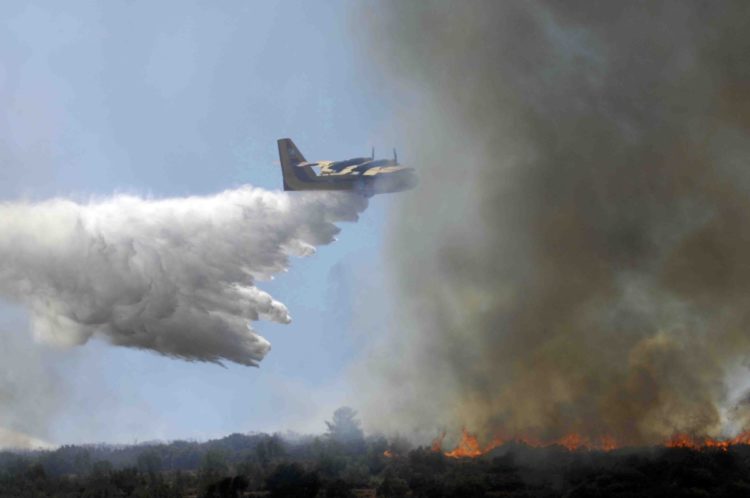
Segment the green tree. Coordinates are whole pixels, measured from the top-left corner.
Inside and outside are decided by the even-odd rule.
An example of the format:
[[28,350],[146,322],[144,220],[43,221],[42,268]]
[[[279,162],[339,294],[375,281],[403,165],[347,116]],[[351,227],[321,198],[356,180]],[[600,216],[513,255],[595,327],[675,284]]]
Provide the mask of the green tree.
[[401,498],[406,496],[409,490],[409,486],[405,480],[393,475],[389,474],[385,478],[381,484],[377,489],[377,497],[394,498]]
[[288,464],[284,463],[279,465],[269,476],[266,482],[266,486],[273,498],[312,498],[316,496],[321,485],[319,477],[316,473],[306,472],[300,464],[296,463],[292,463]]
[[272,436],[267,436],[258,442],[255,448],[255,456],[264,468],[269,466],[269,464],[285,455],[284,442],[280,435],[276,434]]
[[364,434],[361,428],[360,422],[357,418],[357,412],[349,407],[341,407],[334,412],[332,422],[326,422],[328,429],[327,434],[331,440],[341,443],[364,442]]
[[229,469],[224,453],[218,450],[208,450],[204,456],[200,471],[200,478],[203,485],[208,486],[214,483],[226,475]]
[[154,450],[149,450],[140,454],[137,459],[137,466],[140,471],[148,474],[152,478],[162,470],[162,460],[159,454]]

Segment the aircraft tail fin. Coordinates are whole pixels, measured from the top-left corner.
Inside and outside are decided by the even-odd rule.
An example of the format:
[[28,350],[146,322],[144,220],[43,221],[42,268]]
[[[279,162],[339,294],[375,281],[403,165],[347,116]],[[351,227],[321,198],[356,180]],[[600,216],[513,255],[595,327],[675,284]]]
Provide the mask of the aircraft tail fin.
[[284,183],[284,190],[291,191],[301,189],[294,187],[302,181],[309,180],[311,176],[316,176],[310,165],[299,166],[307,161],[291,139],[287,138],[282,138],[277,141],[279,150],[279,155]]

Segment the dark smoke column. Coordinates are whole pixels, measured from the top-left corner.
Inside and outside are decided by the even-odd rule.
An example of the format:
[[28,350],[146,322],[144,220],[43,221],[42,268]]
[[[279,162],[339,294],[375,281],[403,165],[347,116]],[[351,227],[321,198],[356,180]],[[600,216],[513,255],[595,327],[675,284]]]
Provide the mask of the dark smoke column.
[[[576,432],[595,442],[606,435],[621,444],[658,443],[676,432],[719,436],[727,427],[720,408],[731,404],[725,384],[726,372],[750,354],[750,90],[750,5],[744,2],[464,2],[440,2],[393,2],[366,12],[371,49],[387,72],[391,95],[407,103],[398,119],[423,183],[394,213],[391,255],[399,287],[396,292],[399,327],[372,366],[378,373],[368,401],[391,410],[394,417],[367,421],[387,429],[457,432],[463,425],[487,438],[501,433],[551,440]],[[735,428],[742,428],[742,410],[734,409]]]

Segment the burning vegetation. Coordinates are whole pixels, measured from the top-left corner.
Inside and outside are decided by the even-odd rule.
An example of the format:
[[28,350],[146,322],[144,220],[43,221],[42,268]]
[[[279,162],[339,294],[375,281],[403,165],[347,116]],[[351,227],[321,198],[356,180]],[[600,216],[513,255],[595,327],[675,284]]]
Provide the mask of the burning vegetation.
[[[521,436],[508,438],[496,436],[486,443],[482,444],[476,435],[471,433],[464,429],[457,445],[451,450],[444,449],[445,432],[433,440],[430,447],[431,451],[442,454],[450,458],[475,458],[483,456],[504,445],[518,445],[533,448],[545,448],[556,447],[563,448],[568,451],[612,451],[625,447],[618,444],[614,438],[604,436],[595,441],[579,434],[572,433],[555,440],[545,441],[534,438]],[[716,449],[726,451],[733,446],[742,445],[746,446],[750,445],[750,431],[745,431],[735,436],[727,439],[704,437],[695,437],[685,434],[676,434],[664,442],[661,446],[668,448],[684,448],[694,450]]]
[[[367,424],[386,432],[415,430],[426,440],[442,428],[471,431],[438,438],[435,450],[453,458],[485,456],[509,444],[592,451],[639,447],[727,450],[746,443],[749,436],[719,437],[750,425],[750,342],[748,332],[750,320],[750,175],[746,166],[750,151],[750,34],[750,5],[741,1],[713,2],[476,2],[471,9],[458,2],[386,2],[386,8],[369,11],[366,25],[373,36],[372,51],[402,105],[397,121],[421,175],[421,187],[399,200],[389,238],[394,277],[392,342],[385,340],[364,371]],[[381,416],[383,406],[390,407],[389,417]]]
[[654,496],[741,496],[750,491],[750,448],[746,434],[728,441],[698,440],[679,435],[663,446],[635,448],[607,447],[606,440],[598,446],[575,434],[547,444],[527,438],[497,438],[485,443],[466,430],[455,448],[446,449],[444,432],[429,445],[415,447],[402,437],[363,434],[355,411],[345,407],[336,411],[325,434],[289,437],[263,434],[236,434],[203,443],[181,441],[115,447],[106,445],[66,446],[53,450],[0,452],[0,498],[35,496],[68,498],[86,496],[128,497],[135,496],[229,498],[264,496],[274,498],[403,497],[428,498],[517,497]]
[[325,435],[288,438],[273,434],[234,435],[202,443],[181,441],[124,446],[67,446],[54,450],[0,452],[0,498],[35,496],[61,497],[99,496],[118,497],[138,496],[228,498],[255,496],[309,498],[364,497],[466,498],[481,497],[691,496],[746,496],[750,489],[750,446],[738,437],[727,444],[677,437],[664,446],[640,448],[616,448],[606,451],[585,445],[577,437],[564,438],[560,444],[540,445],[515,439],[483,444],[466,431],[457,447],[446,451],[442,446],[443,436],[428,447],[407,446],[403,440],[357,434],[350,439],[340,439],[341,433],[330,432]]

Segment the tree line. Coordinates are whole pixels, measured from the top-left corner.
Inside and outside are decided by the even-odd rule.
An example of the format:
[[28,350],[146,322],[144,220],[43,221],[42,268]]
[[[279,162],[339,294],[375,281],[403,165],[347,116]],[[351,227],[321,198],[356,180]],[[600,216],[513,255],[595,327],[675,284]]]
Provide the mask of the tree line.
[[425,447],[414,447],[404,438],[375,435],[365,436],[353,410],[346,408],[337,410],[324,435],[236,434],[205,442],[180,441],[119,446],[107,445],[70,445],[51,450],[0,452],[0,497],[140,497],[173,498],[179,497],[234,498],[245,496],[312,498],[368,497],[484,497],[695,496],[750,496],[750,446],[739,445],[724,449],[653,448],[625,449],[613,451],[569,451],[562,447],[532,448],[519,444],[507,444],[477,459],[453,459]]

